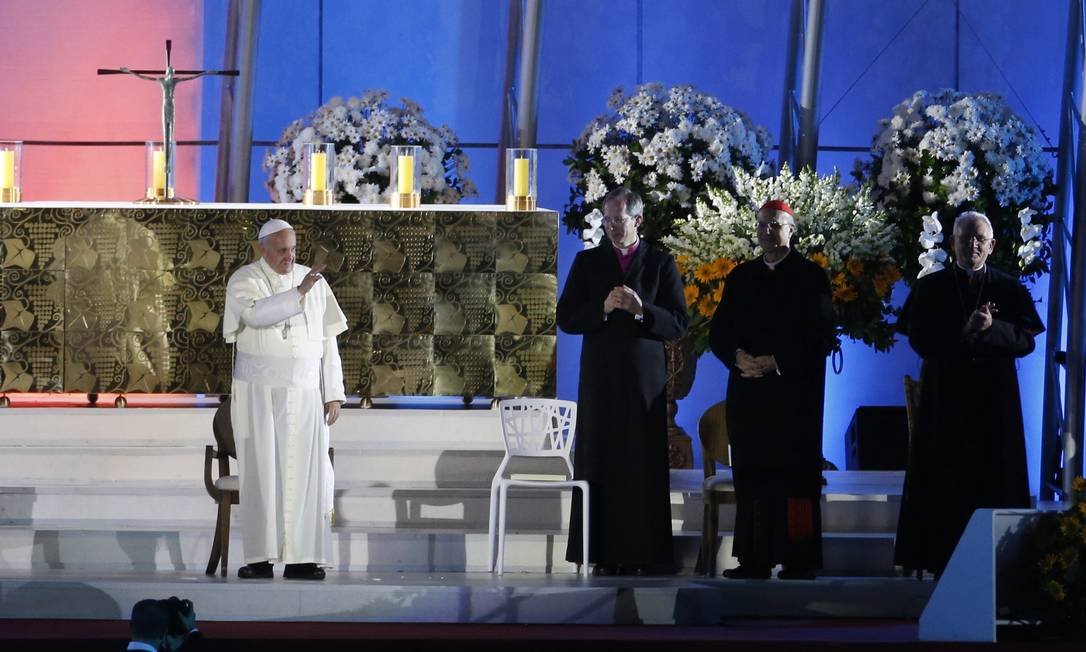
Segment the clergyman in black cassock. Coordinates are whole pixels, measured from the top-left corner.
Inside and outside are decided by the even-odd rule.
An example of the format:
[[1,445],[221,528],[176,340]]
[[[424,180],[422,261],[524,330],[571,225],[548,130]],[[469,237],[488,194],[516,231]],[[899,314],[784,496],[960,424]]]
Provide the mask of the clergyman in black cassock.
[[834,336],[830,283],[824,270],[788,246],[797,226],[791,208],[780,199],[767,202],[758,212],[758,239],[765,256],[739,265],[726,278],[723,296],[711,323],[710,342],[713,352],[729,369],[726,410],[736,502],[733,554],[739,561],[739,567],[723,571],[725,577],[737,579],[768,579],[773,565],[782,564],[781,579],[810,579],[822,564],[821,511],[822,432],[826,358],[833,346]]
[[590,482],[590,519],[589,560],[582,560],[581,495],[574,495],[566,558],[573,563],[596,563],[596,574],[629,573],[641,574],[672,563],[673,556],[667,448],[664,341],[682,337],[689,321],[681,278],[671,254],[637,237],[643,209],[641,198],[625,188],[615,189],[604,198],[604,226],[609,240],[577,254],[557,305],[557,323],[564,332],[583,335],[579,375],[577,424],[574,460],[575,477]]
[[989,220],[979,213],[964,213],[954,224],[955,264],[917,279],[903,307],[897,328],[908,336],[911,347],[922,357],[919,407],[911,435],[910,451],[896,541],[895,563],[909,570],[943,571],[973,511],[979,508],[1028,508],[1030,504],[1024,430],[1015,360],[1034,351],[1034,336],[1045,330],[1029,293],[1017,279],[984,263],[995,244]]

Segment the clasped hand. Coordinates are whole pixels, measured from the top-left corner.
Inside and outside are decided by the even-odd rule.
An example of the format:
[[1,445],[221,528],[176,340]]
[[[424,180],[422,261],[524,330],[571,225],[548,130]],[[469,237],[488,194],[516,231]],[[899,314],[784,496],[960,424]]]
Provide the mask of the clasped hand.
[[604,303],[604,310],[605,314],[610,314],[613,310],[618,309],[624,310],[638,316],[643,313],[642,301],[636,292],[627,286],[623,285],[621,286],[615,286],[606,297]]
[[736,365],[740,372],[741,377],[748,378],[759,378],[777,370],[777,364],[774,356],[770,355],[757,356],[753,356],[740,349],[736,354]]
[[974,311],[971,315],[965,326],[965,333],[972,333],[981,332],[991,327],[993,322],[993,316],[998,312],[998,308],[994,302],[987,302]]

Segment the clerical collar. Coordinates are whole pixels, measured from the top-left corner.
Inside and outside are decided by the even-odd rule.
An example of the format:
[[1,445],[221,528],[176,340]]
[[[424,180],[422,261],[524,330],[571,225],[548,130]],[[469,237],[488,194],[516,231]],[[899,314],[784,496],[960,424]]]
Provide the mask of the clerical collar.
[[966,274],[967,277],[971,278],[975,275],[979,274],[983,275],[986,271],[986,263],[981,265],[979,268],[971,270],[966,268],[959,263],[961,262],[955,261],[955,264],[958,269]]
[[765,265],[771,270],[775,270],[775,267],[782,263],[788,256],[792,250],[789,247],[786,251],[785,255],[775,262],[770,262],[764,254],[762,258]]
[[625,248],[617,246],[612,241],[612,245],[617,252],[622,256],[625,257],[632,255],[639,248],[640,242],[639,237],[634,243],[629,246]]

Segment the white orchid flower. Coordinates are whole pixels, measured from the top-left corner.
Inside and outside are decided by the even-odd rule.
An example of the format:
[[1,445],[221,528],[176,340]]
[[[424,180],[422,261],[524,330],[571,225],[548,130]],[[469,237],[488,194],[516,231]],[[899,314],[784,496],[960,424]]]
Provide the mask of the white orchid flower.
[[1021,238],[1025,243],[1041,236],[1044,230],[1044,226],[1024,223],[1020,230]]
[[1040,240],[1032,240],[1018,247],[1018,255],[1024,265],[1029,265],[1035,260],[1043,245]]
[[942,225],[938,218],[938,212],[936,211],[928,215],[923,217],[923,229],[926,234],[933,235],[942,233]]
[[1018,213],[1018,217],[1022,225],[1027,225],[1031,223],[1031,218],[1037,212],[1029,207],[1021,209]]
[[945,268],[942,263],[946,261],[947,255],[945,251],[941,249],[931,249],[919,255],[918,260],[922,267],[921,271],[917,275],[918,279]]

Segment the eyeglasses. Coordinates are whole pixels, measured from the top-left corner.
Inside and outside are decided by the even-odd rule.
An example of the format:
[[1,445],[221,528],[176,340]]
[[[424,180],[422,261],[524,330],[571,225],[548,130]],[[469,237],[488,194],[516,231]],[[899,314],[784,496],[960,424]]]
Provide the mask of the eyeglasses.
[[983,246],[994,239],[992,238],[986,237],[979,235],[971,235],[969,236],[963,235],[956,236],[958,240],[964,243],[974,243]]
[[781,222],[759,221],[758,220],[756,228],[759,231],[772,232],[777,231],[786,226],[790,226],[790,222]]
[[632,218],[625,216],[618,217],[606,217],[602,219],[603,223],[613,226],[619,226],[628,222],[632,221]]

